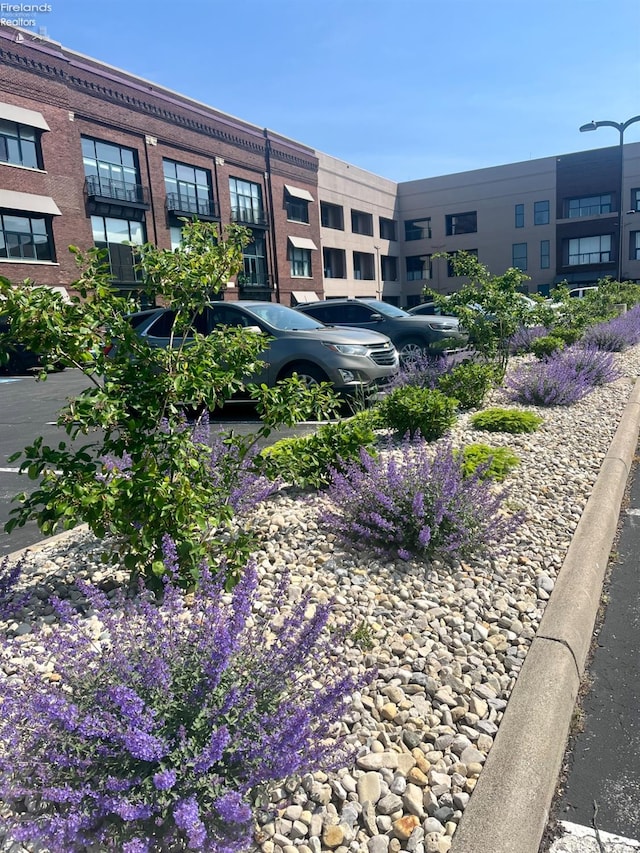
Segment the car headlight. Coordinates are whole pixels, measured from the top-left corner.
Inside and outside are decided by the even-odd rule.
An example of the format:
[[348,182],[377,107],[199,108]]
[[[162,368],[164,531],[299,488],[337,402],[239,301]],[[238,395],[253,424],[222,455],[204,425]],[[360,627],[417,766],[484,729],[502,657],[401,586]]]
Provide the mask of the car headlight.
[[327,342],[323,342],[323,345],[333,351],[338,352],[344,355],[360,356],[364,356],[368,355],[368,351],[366,347],[361,345],[338,344]]

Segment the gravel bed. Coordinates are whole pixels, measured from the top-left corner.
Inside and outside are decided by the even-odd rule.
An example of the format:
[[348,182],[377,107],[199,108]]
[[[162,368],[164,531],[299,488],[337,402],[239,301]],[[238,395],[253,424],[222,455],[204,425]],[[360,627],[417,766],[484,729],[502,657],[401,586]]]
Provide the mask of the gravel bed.
[[[325,496],[302,500],[299,494],[285,490],[258,508],[252,522],[263,537],[263,549],[256,553],[263,591],[267,600],[283,570],[291,574],[290,601],[279,603],[283,611],[299,597],[301,588],[311,588],[316,601],[333,600],[332,620],[352,632],[342,651],[345,667],[378,670],[376,680],[354,699],[342,722],[343,733],[358,749],[354,765],[332,774],[320,772],[289,781],[271,797],[275,805],[288,797],[289,804],[257,828],[255,850],[264,853],[393,853],[404,849],[416,853],[445,853],[493,743],[508,700],[577,525],[640,369],[640,345],[616,357],[624,378],[596,390],[572,407],[545,408],[525,407],[542,415],[544,423],[534,434],[512,435],[481,432],[470,428],[470,415],[463,415],[446,438],[456,447],[476,441],[511,448],[521,461],[504,485],[509,492],[507,510],[524,510],[524,522],[505,540],[501,553],[457,563],[384,562],[363,551],[347,549],[317,521]],[[18,615],[0,628],[15,636],[25,656],[34,651],[34,627],[55,620],[47,599],[50,593],[74,597],[73,580],[79,576],[116,585],[125,579],[100,565],[98,545],[90,534],[84,533],[29,553],[25,570],[32,598]],[[513,405],[497,390],[484,405]]]

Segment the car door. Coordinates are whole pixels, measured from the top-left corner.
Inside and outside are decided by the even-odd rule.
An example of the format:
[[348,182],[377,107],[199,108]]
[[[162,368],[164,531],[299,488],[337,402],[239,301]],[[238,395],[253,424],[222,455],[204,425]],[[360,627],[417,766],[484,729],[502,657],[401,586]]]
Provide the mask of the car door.
[[[257,327],[267,336],[268,332],[258,319],[241,308],[228,303],[214,303],[209,306],[208,313],[208,331],[218,330],[222,327],[242,328]],[[269,347],[268,345],[259,357],[266,363],[264,369],[257,374],[247,377],[247,381],[271,385],[276,380],[272,376],[273,371],[269,359]]]

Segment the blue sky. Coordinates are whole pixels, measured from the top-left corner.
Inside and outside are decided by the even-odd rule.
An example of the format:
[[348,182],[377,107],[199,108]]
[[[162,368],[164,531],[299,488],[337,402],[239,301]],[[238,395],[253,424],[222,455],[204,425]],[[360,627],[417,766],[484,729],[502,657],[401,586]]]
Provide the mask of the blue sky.
[[[36,28],[45,26],[49,37],[72,49],[128,71],[393,180],[409,180],[617,144],[620,138],[614,128],[581,135],[579,126],[591,120],[624,121],[640,113],[640,0],[174,0],[50,0],[51,11],[36,14]],[[640,122],[628,128],[624,141],[640,141]]]

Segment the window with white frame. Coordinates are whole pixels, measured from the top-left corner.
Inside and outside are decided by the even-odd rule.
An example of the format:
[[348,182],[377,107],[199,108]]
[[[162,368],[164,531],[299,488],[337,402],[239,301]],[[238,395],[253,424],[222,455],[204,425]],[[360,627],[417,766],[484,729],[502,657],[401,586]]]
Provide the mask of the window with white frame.
[[594,264],[605,263],[612,261],[611,252],[611,234],[586,237],[573,238],[568,240],[568,265]]

